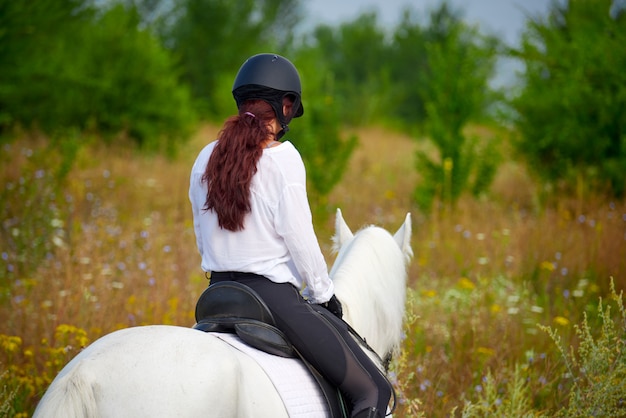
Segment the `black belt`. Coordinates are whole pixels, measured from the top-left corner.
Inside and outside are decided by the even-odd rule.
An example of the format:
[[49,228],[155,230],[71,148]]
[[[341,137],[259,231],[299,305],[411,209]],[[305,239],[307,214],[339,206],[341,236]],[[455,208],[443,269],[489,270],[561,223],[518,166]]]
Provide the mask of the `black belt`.
[[266,278],[266,277],[255,273],[245,272],[230,271],[222,272],[216,272],[212,271],[210,274],[210,278],[211,280],[215,279],[217,281],[224,281],[231,280],[236,281],[242,279],[255,279]]

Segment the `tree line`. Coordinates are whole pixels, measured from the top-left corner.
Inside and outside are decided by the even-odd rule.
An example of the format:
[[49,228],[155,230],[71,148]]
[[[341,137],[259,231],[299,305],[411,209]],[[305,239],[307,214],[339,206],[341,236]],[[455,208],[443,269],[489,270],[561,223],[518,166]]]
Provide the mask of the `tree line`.
[[[64,143],[73,131],[109,142],[133,141],[145,150],[173,152],[201,120],[220,121],[235,111],[230,87],[241,62],[254,53],[274,51],[290,58],[301,71],[307,116],[294,122],[293,140],[303,153],[314,194],[325,196],[339,180],[358,139],[341,137],[341,127],[382,123],[419,138],[429,138],[437,153],[416,155],[416,167],[422,178],[415,192],[416,203],[427,210],[435,198],[453,204],[465,191],[478,195],[486,191],[502,158],[498,152],[502,139],[488,140],[467,136],[465,128],[469,123],[488,123],[511,127],[513,147],[543,183],[573,190],[583,182],[622,198],[625,192],[626,144],[626,22],[621,3],[608,0],[573,0],[553,3],[547,16],[530,17],[520,46],[503,45],[496,37],[464,22],[462,13],[445,2],[423,15],[408,7],[395,27],[382,27],[373,11],[334,26],[320,24],[303,34],[304,2],[297,0],[179,0],[37,0],[26,2],[0,0],[0,142],[23,130],[39,130]],[[491,87],[497,59],[503,55],[519,59],[525,67],[518,84],[502,92]]]

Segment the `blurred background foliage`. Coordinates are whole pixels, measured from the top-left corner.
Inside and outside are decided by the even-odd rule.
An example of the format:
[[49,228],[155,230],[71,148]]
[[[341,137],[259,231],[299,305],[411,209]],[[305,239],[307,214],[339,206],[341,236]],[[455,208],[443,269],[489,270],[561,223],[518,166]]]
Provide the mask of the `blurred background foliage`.
[[514,144],[540,179],[551,186],[573,188],[583,182],[618,196],[624,196],[625,189],[624,172],[626,165],[626,52],[626,16],[623,2],[576,0],[566,5],[555,3],[550,14],[546,17],[530,21],[521,45],[510,52],[524,61],[526,69],[522,77],[523,87],[511,102],[512,120],[519,135]]
[[[104,142],[132,142],[145,151],[173,154],[203,121],[219,121],[235,111],[230,93],[232,80],[242,62],[254,53],[273,51],[291,58],[303,74],[304,100],[313,118],[293,123],[310,176],[314,198],[323,198],[339,180],[356,138],[341,138],[341,128],[376,124],[391,127],[429,145],[429,152],[420,151],[414,161],[422,179],[415,189],[415,202],[427,213],[435,201],[451,206],[466,192],[478,197],[488,189],[501,157],[502,137],[480,142],[464,133],[469,123],[493,124],[515,133],[507,137],[548,191],[557,188],[577,194],[583,187],[603,190],[622,198],[626,188],[622,168],[626,166],[625,111],[626,20],[621,3],[610,0],[578,0],[554,2],[547,17],[530,17],[521,45],[502,45],[499,40],[464,22],[462,13],[445,2],[425,16],[406,8],[396,27],[382,27],[373,11],[336,26],[319,25],[304,32],[304,4],[297,0],[230,1],[220,0],[42,0],[27,2],[0,1],[0,141],[8,141],[18,132],[42,132],[49,135],[72,128]],[[498,89],[492,86],[498,57],[518,58],[525,67],[518,84]]]

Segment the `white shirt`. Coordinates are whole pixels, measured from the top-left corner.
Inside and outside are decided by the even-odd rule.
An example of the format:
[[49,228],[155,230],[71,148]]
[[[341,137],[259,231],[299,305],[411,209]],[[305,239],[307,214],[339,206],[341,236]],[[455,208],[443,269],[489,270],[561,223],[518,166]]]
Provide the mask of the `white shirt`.
[[216,212],[203,210],[206,199],[207,185],[201,180],[216,140],[206,146],[199,154],[191,172],[189,195],[192,207],[197,246],[202,257],[201,267],[205,271],[235,271],[256,273],[278,283],[289,282],[299,289],[304,289],[302,294],[314,303],[328,302],[334,292],[333,284],[329,277],[326,263],[321,251],[313,228],[311,212],[307,198],[305,168],[300,154],[290,142],[285,142],[278,146],[265,149],[257,164],[257,171],[252,180],[250,189],[251,211],[244,219],[244,230],[233,232],[219,227]]

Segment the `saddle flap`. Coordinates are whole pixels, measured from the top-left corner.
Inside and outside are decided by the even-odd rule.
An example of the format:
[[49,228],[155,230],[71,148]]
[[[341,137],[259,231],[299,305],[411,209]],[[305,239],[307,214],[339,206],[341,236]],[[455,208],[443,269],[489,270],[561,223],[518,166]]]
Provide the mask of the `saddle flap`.
[[284,334],[278,329],[270,325],[255,321],[249,321],[236,324],[235,327],[236,334],[246,343],[253,347],[257,348],[270,354],[288,358],[295,357],[295,353],[292,346],[288,341]]

